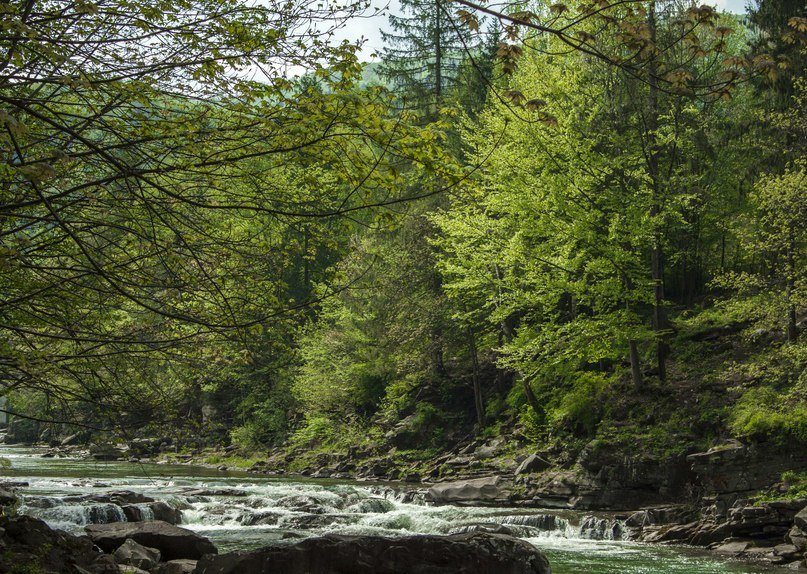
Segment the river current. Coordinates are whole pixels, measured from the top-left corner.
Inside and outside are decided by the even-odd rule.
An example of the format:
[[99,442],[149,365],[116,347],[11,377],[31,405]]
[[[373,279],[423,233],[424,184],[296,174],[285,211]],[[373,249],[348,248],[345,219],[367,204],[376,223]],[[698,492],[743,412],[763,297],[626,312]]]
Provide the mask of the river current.
[[[212,539],[221,552],[258,547],[270,543],[290,543],[299,538],[329,533],[397,536],[415,534],[446,534],[466,531],[482,525],[489,529],[500,528],[533,544],[547,554],[554,574],[711,574],[734,573],[757,574],[777,572],[781,570],[724,561],[696,549],[645,544],[623,540],[624,529],[620,520],[609,514],[536,509],[430,506],[418,491],[381,484],[287,478],[269,478],[188,466],[118,462],[98,462],[76,459],[41,458],[42,450],[0,445],[0,457],[10,462],[11,467],[0,467],[1,480],[29,483],[17,491],[23,496],[19,511],[45,520],[50,526],[80,534],[85,524],[126,520],[121,506],[106,500],[108,494],[125,490],[148,496],[181,510],[181,525]],[[148,519],[151,509],[141,503],[140,514]]]

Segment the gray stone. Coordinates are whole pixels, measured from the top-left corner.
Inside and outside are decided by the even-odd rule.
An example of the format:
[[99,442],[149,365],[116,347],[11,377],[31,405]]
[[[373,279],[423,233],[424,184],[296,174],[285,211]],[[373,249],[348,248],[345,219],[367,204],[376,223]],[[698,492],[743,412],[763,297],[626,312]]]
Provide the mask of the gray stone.
[[742,554],[750,546],[750,542],[740,541],[736,541],[723,544],[714,549],[716,553],[733,555],[738,554]]
[[60,446],[67,446],[72,445],[77,443],[82,433],[78,432],[65,437],[60,442]]
[[128,539],[114,551],[113,556],[116,563],[126,565],[130,565],[145,570],[149,570],[155,566],[160,560],[161,554],[158,549],[144,546],[131,539]]
[[17,499],[13,491],[0,487],[0,506],[9,506],[15,504]]
[[774,547],[773,552],[778,556],[782,556],[786,558],[794,558],[799,553],[799,549],[795,545],[791,544],[781,544]]
[[90,448],[90,455],[94,460],[109,461],[117,460],[123,457],[123,451],[115,446],[107,444],[103,444],[99,445],[92,445]]
[[550,468],[550,463],[535,454],[532,454],[527,457],[518,467],[515,472],[516,475],[539,472]]
[[343,536],[334,535],[307,539],[292,545],[266,547],[253,551],[239,552],[202,558],[197,565],[196,574],[343,574],[348,572],[354,574],[551,574],[549,563],[542,552],[525,541],[510,536],[477,532],[447,536],[414,536],[398,538]]
[[85,530],[92,541],[104,551],[109,553],[113,552],[129,538],[142,545],[160,550],[163,559],[167,560],[182,559],[198,559],[205,554],[213,554],[217,553],[215,546],[207,539],[191,531],[160,521],[151,521],[147,522],[125,522],[106,524],[95,524],[86,526]]
[[508,499],[508,493],[505,482],[498,476],[487,477],[467,480],[439,483],[431,487],[428,492],[433,502],[440,504],[448,503],[457,504],[489,503]]
[[807,532],[807,507],[805,507],[797,513],[794,518],[794,524],[802,530],[802,531]]
[[173,507],[162,501],[156,501],[149,505],[154,515],[154,519],[166,522],[175,525],[181,523],[181,511]]
[[474,456],[478,459],[488,459],[493,458],[501,454],[502,446],[505,441],[500,437],[488,441],[487,443],[486,443],[476,448],[473,452]]
[[22,515],[13,517],[0,516],[0,572],[17,572],[15,571],[72,574],[119,574],[119,570],[111,556],[103,555],[95,549],[91,540],[83,536],[75,536],[59,530],[52,530],[45,522],[29,516]]
[[192,574],[195,570],[197,565],[197,561],[184,559],[177,560],[173,560],[159,564],[152,572],[152,574]]
[[795,525],[790,529],[786,537],[786,540],[795,546],[800,550],[804,551],[807,547],[807,534],[802,529]]

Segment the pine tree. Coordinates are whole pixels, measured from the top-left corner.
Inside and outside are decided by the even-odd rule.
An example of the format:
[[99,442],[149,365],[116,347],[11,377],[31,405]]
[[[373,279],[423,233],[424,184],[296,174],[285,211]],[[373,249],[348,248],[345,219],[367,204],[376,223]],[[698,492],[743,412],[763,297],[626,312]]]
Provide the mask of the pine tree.
[[381,74],[394,84],[395,88],[404,94],[403,107],[421,112],[427,120],[434,119],[446,96],[457,83],[461,66],[472,43],[468,30],[458,24],[453,17],[450,0],[401,0],[401,15],[390,15],[390,25],[393,32],[381,32],[385,45]]
[[794,94],[793,80],[804,74],[807,64],[807,7],[803,0],[755,0],[755,4],[749,7],[749,20],[757,35],[752,46],[752,54],[757,57],[757,64],[765,70],[764,76],[777,97],[774,104],[778,109],[786,108]]

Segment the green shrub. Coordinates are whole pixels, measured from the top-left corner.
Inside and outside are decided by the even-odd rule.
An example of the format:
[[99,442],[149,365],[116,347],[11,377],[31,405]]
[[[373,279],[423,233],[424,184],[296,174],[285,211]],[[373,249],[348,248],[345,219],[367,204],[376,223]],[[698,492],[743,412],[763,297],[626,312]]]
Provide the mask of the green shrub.
[[755,440],[771,440],[780,444],[807,443],[807,404],[791,404],[786,394],[780,393],[769,387],[752,388],[745,392],[735,406],[730,417],[730,427],[735,436]]
[[787,500],[807,498],[807,472],[799,472],[791,470],[783,473],[781,477],[782,485],[783,489],[771,490],[760,492],[755,498],[756,503],[768,502],[778,500]]
[[590,435],[594,433],[602,415],[601,398],[607,383],[607,377],[600,373],[580,373],[576,378],[570,389],[560,393],[553,406],[547,412],[547,423],[551,426],[557,428],[565,428],[580,434]]
[[289,439],[290,446],[305,446],[329,442],[335,436],[335,424],[328,417],[322,416],[314,416],[305,419],[305,424],[294,432]]

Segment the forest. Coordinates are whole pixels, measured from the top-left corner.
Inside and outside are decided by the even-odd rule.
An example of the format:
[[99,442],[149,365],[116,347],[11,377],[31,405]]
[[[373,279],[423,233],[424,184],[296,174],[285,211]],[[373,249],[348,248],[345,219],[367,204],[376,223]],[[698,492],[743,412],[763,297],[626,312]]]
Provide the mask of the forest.
[[[26,479],[0,485],[0,519],[8,504],[59,529],[151,518],[208,529],[216,544],[240,549],[226,529],[289,522],[288,539],[363,525],[360,534],[513,535],[502,554],[513,560],[539,560],[521,543],[549,530],[566,538],[692,544],[744,559],[807,569],[807,37],[807,7],[802,0],[753,0],[741,15],[689,0],[588,0],[485,3],[468,0],[402,0],[389,6],[363,0],[158,0],[5,0],[0,5],[0,419],[3,443],[41,449],[0,451],[0,475]],[[4,492],[34,482],[14,464],[78,456],[160,474],[158,464],[206,466],[219,477],[279,477],[292,502],[260,490],[270,514],[243,505],[236,490],[154,490],[167,498],[135,511],[116,494],[78,493],[75,525],[47,512],[54,504]],[[580,555],[547,546],[555,572],[580,572]],[[381,47],[373,53],[353,31],[360,22],[380,23]],[[13,552],[12,522],[2,522],[0,572]],[[645,572],[680,572],[644,546]],[[540,512],[492,521],[481,507]],[[337,480],[320,492],[297,480]],[[390,490],[357,490],[358,480],[389,485]],[[625,558],[608,554],[603,563],[613,570]],[[698,574],[728,571],[704,562]],[[271,513],[290,504],[292,519]]]
[[[342,27],[379,11],[375,4],[356,2],[201,0],[6,0],[0,4],[0,404],[9,421],[6,443],[156,444],[154,455],[259,471],[416,482],[514,472],[526,460],[542,466],[513,496],[557,493],[557,473],[540,482],[543,468],[560,470],[567,479],[628,459],[672,467],[694,454],[740,445],[776,472],[748,489],[807,498],[807,7],[802,0],[755,0],[739,15],[687,0],[573,0],[563,3],[402,0],[383,30],[383,47],[370,63],[361,39],[339,40]],[[633,496],[608,484],[611,498]]]

